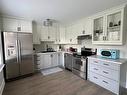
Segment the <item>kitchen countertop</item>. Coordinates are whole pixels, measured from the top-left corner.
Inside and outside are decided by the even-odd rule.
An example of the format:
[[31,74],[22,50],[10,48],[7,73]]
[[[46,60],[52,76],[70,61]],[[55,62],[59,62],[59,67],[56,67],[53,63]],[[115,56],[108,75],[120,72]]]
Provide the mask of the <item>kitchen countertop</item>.
[[116,59],[111,59],[102,57],[98,55],[93,55],[95,56],[90,56],[87,58],[94,58],[92,59],[97,58],[98,58],[98,60],[109,62],[113,62],[119,64],[127,63],[127,59],[122,58]]
[[44,52],[46,53],[40,52],[35,53],[37,54],[50,54],[59,53],[63,53],[74,54],[72,52],[62,51],[58,51],[54,52]]

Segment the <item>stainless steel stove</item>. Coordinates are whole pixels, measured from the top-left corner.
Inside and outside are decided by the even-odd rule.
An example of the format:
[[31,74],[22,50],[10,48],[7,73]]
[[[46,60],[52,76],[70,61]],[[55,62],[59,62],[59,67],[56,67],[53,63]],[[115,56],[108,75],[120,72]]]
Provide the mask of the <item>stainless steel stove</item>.
[[87,80],[87,65],[88,61],[87,63],[88,59],[87,56],[95,55],[97,51],[95,48],[93,52],[93,49],[89,48],[82,48],[81,51],[81,53],[74,53],[73,56],[74,58],[73,59],[72,72],[77,75],[81,77],[82,78]]

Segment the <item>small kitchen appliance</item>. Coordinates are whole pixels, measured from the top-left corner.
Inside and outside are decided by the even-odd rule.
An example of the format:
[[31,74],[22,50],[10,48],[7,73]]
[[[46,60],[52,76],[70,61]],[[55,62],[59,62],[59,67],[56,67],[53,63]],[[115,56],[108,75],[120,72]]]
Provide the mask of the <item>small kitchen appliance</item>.
[[120,57],[120,51],[116,49],[101,49],[100,52],[101,56],[106,58],[117,59]]

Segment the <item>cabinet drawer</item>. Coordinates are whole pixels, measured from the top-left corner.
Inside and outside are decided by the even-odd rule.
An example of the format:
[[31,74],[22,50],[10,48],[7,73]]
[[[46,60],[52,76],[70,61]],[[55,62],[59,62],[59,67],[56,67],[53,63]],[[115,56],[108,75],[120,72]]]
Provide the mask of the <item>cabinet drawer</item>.
[[89,64],[89,70],[94,72],[100,74],[101,70],[100,66],[93,64]]
[[119,70],[120,67],[119,64],[110,62],[103,61],[95,59],[89,59],[89,63],[91,63],[103,66],[107,68],[114,69],[115,70]]
[[39,61],[41,60],[41,57],[37,57],[36,60]]
[[101,79],[99,75],[91,72],[89,72],[89,80],[101,86]]
[[111,79],[117,81],[119,81],[119,71],[114,70],[100,66],[100,65],[91,64],[89,65],[90,71],[94,72],[103,76]]
[[101,82],[103,87],[107,89],[116,94],[120,93],[119,92],[119,83],[113,80],[109,79],[105,77],[102,77],[101,75]]
[[41,64],[36,66],[37,69],[41,69],[42,68]]
[[40,65],[41,63],[41,61],[37,61],[37,63],[35,64]]
[[89,80],[105,88],[106,89],[107,89],[116,94],[120,93],[119,92],[119,83],[117,82],[102,76],[94,73],[92,72],[90,72]]

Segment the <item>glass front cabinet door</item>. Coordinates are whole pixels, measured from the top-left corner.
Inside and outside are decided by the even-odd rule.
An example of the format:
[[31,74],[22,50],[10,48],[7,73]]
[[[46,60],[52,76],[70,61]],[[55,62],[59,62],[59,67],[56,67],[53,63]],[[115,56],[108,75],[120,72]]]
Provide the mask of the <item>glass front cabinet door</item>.
[[126,6],[122,6],[122,7],[110,10],[109,12],[109,10],[105,12],[103,12],[104,15],[100,17],[101,16],[95,17],[93,19],[93,34],[92,43],[95,44],[113,45],[123,45],[126,37],[123,37],[126,35],[127,29],[127,17],[126,19],[127,15],[127,8]]
[[104,25],[105,17],[104,16],[100,16],[93,19],[93,41],[96,43],[105,41],[104,40]]
[[122,36],[123,32],[123,27],[122,29],[123,23],[123,16],[122,18],[123,14],[123,12],[124,11],[120,10],[118,11],[117,11],[111,14],[107,14],[106,17],[106,21],[107,19],[106,24],[106,32],[107,30],[106,35],[106,41],[109,43],[121,44],[122,46],[122,42],[123,34]]

